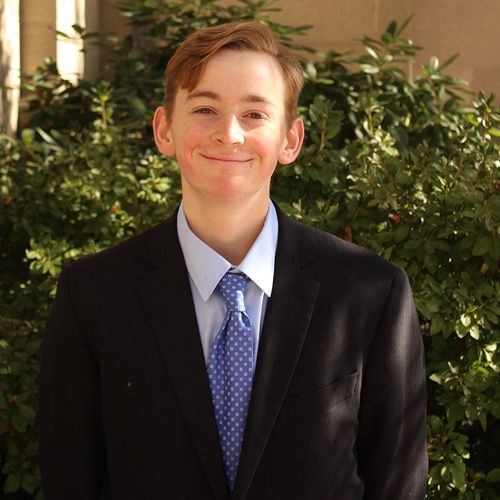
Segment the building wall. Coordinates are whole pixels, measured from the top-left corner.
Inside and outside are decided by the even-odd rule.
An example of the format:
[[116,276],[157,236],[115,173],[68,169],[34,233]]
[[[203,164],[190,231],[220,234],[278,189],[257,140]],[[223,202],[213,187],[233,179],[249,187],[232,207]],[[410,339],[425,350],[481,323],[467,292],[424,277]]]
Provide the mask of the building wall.
[[21,40],[21,68],[23,73],[32,73],[36,68],[42,64],[45,57],[49,56],[56,59],[56,40],[55,36],[56,18],[56,0],[20,0],[20,18]]
[[[364,34],[374,37],[378,36],[392,19],[402,21],[413,13],[414,17],[406,33],[416,44],[424,47],[424,51],[416,59],[421,62],[427,61],[431,55],[436,55],[442,62],[459,51],[460,57],[448,70],[456,76],[468,80],[475,90],[483,89],[488,93],[493,91],[500,95],[500,59],[497,54],[500,43],[500,0],[478,0],[474,3],[467,0],[351,0],[278,0],[277,5],[284,10],[274,15],[275,19],[292,25],[305,24],[314,25],[307,36],[299,40],[324,52],[331,49],[341,52],[351,50],[360,51],[360,46],[354,40]],[[23,72],[31,72],[48,56],[56,57],[55,27],[56,23],[56,0],[20,0],[21,22],[21,67]],[[114,0],[80,0],[91,6],[95,24],[101,33],[115,32],[123,34],[127,29],[125,21],[113,5]],[[106,55],[94,55],[101,67]],[[227,3],[233,3],[237,0],[222,0]]]
[[402,20],[409,16],[408,2],[400,0],[311,0],[307,3],[300,0],[280,0],[276,5],[283,9],[281,13],[275,15],[276,20],[292,25],[312,24],[314,26],[304,38],[305,44],[322,51],[334,50],[340,52],[359,50],[359,43],[354,41],[363,35],[376,36],[382,32],[392,19]]
[[400,23],[413,14],[413,18],[405,33],[417,45],[421,46],[425,49],[417,56],[417,63],[426,63],[433,54],[442,62],[458,52],[461,56],[446,70],[457,77],[467,80],[475,91],[483,90],[487,93],[494,92],[500,97],[500,59],[498,52],[500,45],[500,0],[479,0],[472,2],[465,0],[313,0],[306,2],[302,0],[279,0],[278,4],[284,11],[274,17],[278,20],[292,25],[305,24],[315,25],[307,37],[307,44],[324,51],[333,49],[339,52],[350,50],[359,51],[359,44],[354,40],[364,35],[375,37],[382,33],[391,20],[395,20]]
[[460,53],[459,58],[447,69],[453,75],[467,80],[476,91],[483,89],[486,93],[495,92],[499,99],[496,104],[500,104],[500,59],[499,55],[500,41],[500,0],[477,0],[473,2],[466,0],[412,0],[412,10],[415,14],[415,20],[412,27],[412,34],[414,41],[424,47],[423,53],[419,57],[419,61],[427,61],[431,55],[437,56],[441,63],[456,53]]

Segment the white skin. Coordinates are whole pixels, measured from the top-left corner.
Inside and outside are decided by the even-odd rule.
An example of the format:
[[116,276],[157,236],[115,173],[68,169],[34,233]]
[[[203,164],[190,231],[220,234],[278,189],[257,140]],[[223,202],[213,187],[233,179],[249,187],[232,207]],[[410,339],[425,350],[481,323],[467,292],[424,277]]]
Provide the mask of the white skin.
[[203,241],[235,266],[242,261],[263,227],[268,208],[271,177],[278,163],[285,165],[294,161],[298,155],[303,141],[304,129],[302,121],[297,118],[291,124],[287,123],[285,105],[286,89],[282,71],[276,59],[265,53],[224,49],[210,59],[196,88],[189,92],[185,89],[178,89],[169,121],[165,107],[157,108],[153,122],[156,146],[163,155],[176,157],[180,167],[184,208],[190,229]]

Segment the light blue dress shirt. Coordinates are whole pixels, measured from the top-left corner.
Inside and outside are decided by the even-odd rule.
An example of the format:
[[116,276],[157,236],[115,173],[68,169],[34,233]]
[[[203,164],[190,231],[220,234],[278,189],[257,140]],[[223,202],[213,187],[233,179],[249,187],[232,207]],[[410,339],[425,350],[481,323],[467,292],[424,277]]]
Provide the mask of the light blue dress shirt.
[[253,326],[254,344],[254,364],[257,358],[258,346],[268,298],[271,296],[274,274],[274,266],[278,235],[278,220],[274,205],[270,201],[268,212],[262,230],[242,262],[238,266],[234,266],[196,236],[189,227],[182,204],[179,209],[177,217],[177,227],[178,235],[187,268],[205,361],[207,361],[210,349],[221,326],[226,312],[226,307],[217,287],[220,280],[228,271],[242,272],[249,277],[245,297],[245,307]]

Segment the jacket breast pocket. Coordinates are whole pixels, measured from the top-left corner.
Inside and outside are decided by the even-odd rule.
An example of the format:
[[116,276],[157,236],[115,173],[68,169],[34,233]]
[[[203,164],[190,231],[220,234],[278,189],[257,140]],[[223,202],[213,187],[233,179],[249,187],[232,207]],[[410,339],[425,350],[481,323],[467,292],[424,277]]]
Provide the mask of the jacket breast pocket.
[[297,420],[311,417],[326,412],[330,410],[339,403],[352,397],[356,386],[358,371],[341,378],[326,386],[313,392],[287,398],[285,403],[286,407],[286,413],[288,420]]

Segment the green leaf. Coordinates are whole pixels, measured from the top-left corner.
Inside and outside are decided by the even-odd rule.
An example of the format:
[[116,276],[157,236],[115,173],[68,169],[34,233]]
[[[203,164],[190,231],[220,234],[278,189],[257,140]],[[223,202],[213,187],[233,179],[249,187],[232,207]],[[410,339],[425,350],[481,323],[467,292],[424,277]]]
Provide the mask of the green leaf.
[[397,24],[398,23],[394,20],[392,20],[387,27],[385,31],[394,37],[395,35],[396,37]]
[[432,71],[437,71],[439,67],[439,61],[437,57],[433,56],[430,59],[429,66]]
[[450,65],[458,58],[460,54],[458,53],[456,53],[439,66],[441,70],[442,70],[449,66]]
[[400,242],[404,240],[408,235],[410,231],[410,225],[406,224],[400,224],[394,232],[393,235],[394,239],[396,242]]
[[478,417],[479,421],[484,432],[486,432],[487,428],[487,417],[486,413],[480,413]]
[[475,256],[481,256],[486,254],[490,248],[492,243],[492,239],[489,237],[480,237],[476,242],[472,250],[472,255]]
[[19,414],[15,414],[12,418],[12,423],[14,427],[17,431],[21,433],[25,433],[26,431],[27,425],[27,421],[24,417]]
[[26,128],[21,131],[21,138],[23,142],[26,146],[33,144],[35,136],[35,132],[34,130],[29,128]]
[[22,472],[21,481],[21,488],[28,493],[33,493],[37,485],[37,481],[34,475],[29,471],[25,470]]
[[430,333],[431,335],[435,335],[435,334],[440,332],[443,328],[445,323],[444,324],[444,319],[440,316],[435,316],[432,320],[431,324]]
[[458,457],[455,461],[449,464],[449,468],[451,473],[452,483],[459,491],[464,492],[466,488],[467,484],[465,478],[465,465]]
[[[413,14],[404,20],[400,28],[398,30],[397,29],[396,36],[400,36],[402,33],[410,23],[414,16],[414,14]],[[395,21],[392,22],[395,23]]]
[[439,465],[435,465],[430,469],[429,473],[428,484],[431,486],[441,483],[441,479]]
[[19,413],[29,421],[34,421],[36,416],[35,410],[29,406],[28,406],[24,404],[19,404]]
[[46,132],[42,129],[38,127],[37,126],[36,130],[38,134],[42,137],[44,141],[50,144],[55,145],[56,143],[52,137]]
[[441,419],[438,416],[434,415],[429,415],[427,419],[427,421],[430,427],[434,434],[438,434],[442,432],[443,430],[443,423]]
[[450,465],[448,464],[443,464],[442,466],[441,464],[440,472],[441,478],[445,481],[449,481],[450,479]]
[[470,329],[469,332],[470,336],[476,340],[479,340],[480,336],[480,331],[478,326],[477,325],[473,325]]
[[378,61],[379,59],[379,57],[375,50],[369,46],[365,46],[365,49],[368,54],[374,59]]
[[368,64],[361,64],[360,67],[364,73],[371,74],[376,74],[380,72],[380,68],[376,66]]
[[62,31],[58,30],[56,30],[56,34],[60,37],[62,37],[73,41],[74,37]]
[[495,468],[491,470],[490,470],[486,476],[486,481],[490,483],[493,483],[500,482],[500,468]]
[[135,96],[130,98],[129,102],[131,106],[131,108],[137,116],[143,116],[145,115],[147,111],[147,107],[145,103],[140,99]]
[[465,418],[465,409],[457,402],[455,402],[448,408],[447,413],[449,421],[454,422],[460,421],[461,419]]
[[4,492],[7,493],[14,493],[19,491],[21,486],[21,472],[17,471],[10,474],[8,474],[4,485]]
[[470,316],[466,315],[467,314],[462,314],[460,318],[461,323],[466,327],[469,327],[471,323],[471,319]]

